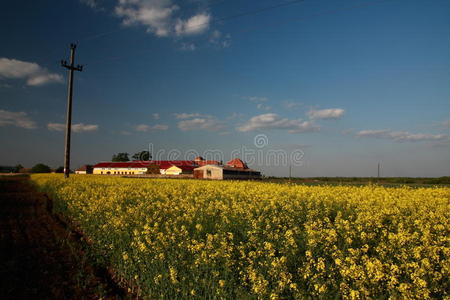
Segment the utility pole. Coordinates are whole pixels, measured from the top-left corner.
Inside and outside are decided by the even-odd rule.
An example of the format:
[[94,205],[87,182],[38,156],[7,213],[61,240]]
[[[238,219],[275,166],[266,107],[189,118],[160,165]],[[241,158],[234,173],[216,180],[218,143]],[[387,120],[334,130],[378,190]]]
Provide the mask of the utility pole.
[[377,177],[380,178],[380,162],[378,162],[378,168]]
[[289,181],[291,180],[292,172],[292,168],[290,164],[289,166]]
[[69,76],[68,77],[67,113],[66,122],[65,146],[64,169],[64,177],[67,178],[69,177],[70,169],[70,153],[71,131],[72,104],[73,88],[73,81],[74,71],[82,71],[83,67],[80,65],[74,66],[76,44],[70,44],[70,64],[67,64],[67,61],[63,60],[61,62],[61,66],[67,68]]

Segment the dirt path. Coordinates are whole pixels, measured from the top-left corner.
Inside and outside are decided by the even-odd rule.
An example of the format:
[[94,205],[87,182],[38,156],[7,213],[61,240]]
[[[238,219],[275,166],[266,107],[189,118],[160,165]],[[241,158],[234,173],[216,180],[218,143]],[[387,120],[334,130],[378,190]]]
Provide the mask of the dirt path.
[[47,199],[41,194],[34,190],[27,177],[18,177],[0,177],[0,299],[97,299],[101,297],[112,299],[119,298],[105,280],[98,276],[98,272],[87,263],[86,255],[81,246],[72,233],[65,229],[46,209]]

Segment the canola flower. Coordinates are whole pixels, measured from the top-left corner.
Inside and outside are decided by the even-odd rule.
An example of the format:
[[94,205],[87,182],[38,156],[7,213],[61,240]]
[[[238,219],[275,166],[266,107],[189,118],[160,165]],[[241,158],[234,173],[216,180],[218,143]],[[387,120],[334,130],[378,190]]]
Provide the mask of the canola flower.
[[81,175],[65,180],[59,175],[39,175],[32,175],[33,182],[54,200],[54,209],[77,224],[91,241],[96,255],[112,268],[124,279],[139,287],[143,299],[300,299],[311,298],[376,299],[380,298],[401,299],[415,299],[450,298],[450,187],[428,188],[389,188],[373,185],[360,187],[346,186],[317,186],[287,185],[257,182],[220,182],[171,179],[132,179]]

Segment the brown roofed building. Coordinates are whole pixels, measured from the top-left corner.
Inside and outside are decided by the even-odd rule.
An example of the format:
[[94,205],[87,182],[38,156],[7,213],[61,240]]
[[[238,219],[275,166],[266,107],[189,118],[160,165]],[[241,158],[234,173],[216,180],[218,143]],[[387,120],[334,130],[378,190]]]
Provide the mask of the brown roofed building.
[[227,162],[226,166],[233,168],[244,169],[248,169],[248,167],[246,163],[240,159],[238,157]]
[[81,167],[77,169],[76,169],[75,173],[78,174],[92,174],[93,172],[93,166],[91,165],[85,165]]

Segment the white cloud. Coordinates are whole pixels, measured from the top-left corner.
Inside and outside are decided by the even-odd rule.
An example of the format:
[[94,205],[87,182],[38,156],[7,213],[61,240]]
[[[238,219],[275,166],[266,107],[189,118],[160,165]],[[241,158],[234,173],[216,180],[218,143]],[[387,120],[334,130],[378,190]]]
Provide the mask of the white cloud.
[[300,102],[288,101],[284,101],[283,104],[284,107],[288,109],[295,109],[300,107],[304,104]]
[[227,118],[227,120],[243,119],[245,116],[245,114],[241,113],[234,112],[230,114]]
[[99,2],[101,1],[97,0],[80,0],[80,2],[88,6],[93,9],[102,9]]
[[196,48],[195,44],[191,43],[182,43],[180,47],[181,50],[186,51],[192,51],[196,50]]
[[245,99],[249,100],[250,102],[257,103],[268,102],[269,99],[266,97],[250,96],[246,97],[242,97]]
[[80,124],[76,124],[72,125],[72,131],[77,132],[87,132],[94,131],[98,130],[98,125],[88,124],[78,123]]
[[54,74],[49,73],[45,74],[38,75],[31,77],[27,80],[27,84],[31,86],[38,86],[53,82],[59,82],[59,83],[63,82],[63,79],[61,75],[58,74]]
[[175,13],[181,8],[171,0],[119,0],[115,8],[115,14],[122,19],[122,23],[127,26],[132,25],[142,25],[146,27],[147,31],[152,33],[159,37],[176,36],[190,35],[202,33],[209,28],[209,24],[211,19],[210,15],[204,12],[194,15],[184,20],[174,17]]
[[211,116],[205,115],[203,115],[199,113],[174,113],[175,118],[178,119],[187,119],[197,117],[209,117]]
[[428,134],[416,133],[416,134],[405,131],[380,130],[379,130],[363,130],[356,133],[356,137],[361,138],[367,137],[368,138],[390,139],[399,142],[410,142],[431,141],[440,141],[447,140],[448,136],[444,134]]
[[172,4],[172,0],[119,0],[118,4],[115,8],[115,12],[117,16],[121,17],[124,25],[129,25],[140,24],[146,26],[148,32],[151,32],[158,36],[166,36],[170,35],[172,28],[172,14],[180,8],[176,5]]
[[[77,133],[97,131],[98,129],[98,125],[92,124],[87,124],[79,123],[77,124],[73,124],[71,127],[72,131]],[[64,131],[66,127],[66,125],[62,123],[48,123],[47,126],[48,130],[53,131]]]
[[270,100],[266,97],[249,96],[247,97],[243,97],[243,99],[246,99],[251,102],[256,104],[256,108],[260,110],[264,110],[267,111],[272,109],[272,107],[266,104],[264,104]]
[[144,124],[140,124],[135,127],[135,130],[141,132],[158,131],[163,131],[168,130],[169,126],[168,125],[158,124],[152,126]]
[[231,44],[231,35],[229,34],[224,35],[223,33],[218,30],[214,30],[211,34],[209,38],[209,42],[213,45],[220,48],[226,48],[230,46]]
[[175,31],[176,35],[192,35],[201,33],[205,31],[209,28],[209,24],[211,19],[210,15],[205,13],[202,13],[195,15],[184,21],[180,19],[178,19],[175,25]]
[[0,78],[15,79],[26,79],[27,85],[34,86],[38,86],[43,85],[49,83],[59,83],[63,82],[63,78],[61,75],[54,73],[50,73],[47,69],[42,67],[35,63],[31,62],[27,62],[14,59],[0,58]]
[[312,119],[338,119],[342,117],[345,113],[345,109],[336,108],[331,108],[333,109],[312,110],[308,111],[308,116]]
[[268,113],[253,117],[243,125],[237,128],[238,131],[245,132],[264,129],[286,129],[290,133],[298,133],[318,131],[321,128],[310,121],[305,121],[294,119],[281,118],[280,116],[274,113]]
[[262,103],[258,103],[257,105],[257,109],[269,111],[267,110],[271,110],[271,106],[266,105]]
[[194,118],[189,120],[185,120],[178,122],[178,128],[183,131],[197,130],[218,131],[224,129],[224,124],[220,121],[214,117],[210,116],[206,116],[208,117],[204,117]]
[[164,130],[162,131],[168,130],[169,126],[167,125],[159,124],[157,124],[153,126],[153,130]]
[[48,123],[47,126],[48,130],[53,131],[64,131],[66,126],[64,125],[66,124],[58,123]]
[[154,120],[159,120],[160,118],[160,117],[159,113],[154,113],[153,112],[152,117]]
[[4,110],[0,110],[0,126],[14,126],[27,129],[32,129],[36,128],[36,123],[28,117],[27,113],[23,112],[15,112]]

